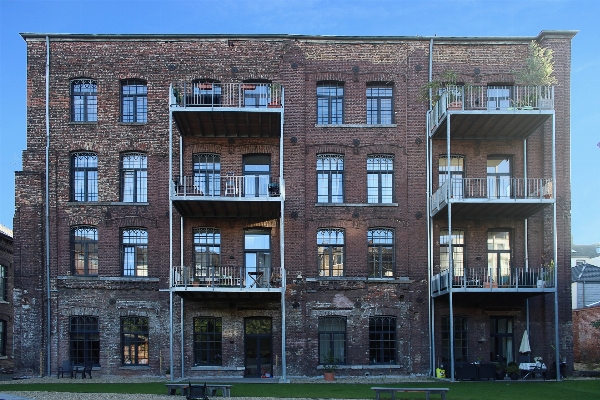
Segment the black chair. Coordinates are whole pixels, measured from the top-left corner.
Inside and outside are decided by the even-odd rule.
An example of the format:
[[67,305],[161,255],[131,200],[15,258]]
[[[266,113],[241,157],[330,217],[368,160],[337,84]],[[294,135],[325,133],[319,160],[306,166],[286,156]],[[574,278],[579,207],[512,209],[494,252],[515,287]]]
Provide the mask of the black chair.
[[67,374],[72,378],[73,378],[74,372],[73,366],[73,362],[69,361],[63,361],[61,366],[60,366],[58,371],[57,378],[64,377],[65,374]]
[[83,369],[80,371],[82,375],[82,379],[85,379],[87,374],[91,380],[92,376],[92,373],[93,363],[91,362],[86,362],[84,365]]
[[206,382],[204,385],[192,385],[190,381],[187,389],[186,400],[206,400],[208,399]]

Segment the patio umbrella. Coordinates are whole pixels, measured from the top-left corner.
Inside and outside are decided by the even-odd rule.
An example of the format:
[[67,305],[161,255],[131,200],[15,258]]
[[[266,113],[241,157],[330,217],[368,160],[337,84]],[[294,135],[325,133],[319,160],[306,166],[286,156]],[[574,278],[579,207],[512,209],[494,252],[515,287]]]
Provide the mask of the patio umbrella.
[[528,334],[527,330],[525,330],[523,336],[519,350],[520,353],[527,353],[531,351]]

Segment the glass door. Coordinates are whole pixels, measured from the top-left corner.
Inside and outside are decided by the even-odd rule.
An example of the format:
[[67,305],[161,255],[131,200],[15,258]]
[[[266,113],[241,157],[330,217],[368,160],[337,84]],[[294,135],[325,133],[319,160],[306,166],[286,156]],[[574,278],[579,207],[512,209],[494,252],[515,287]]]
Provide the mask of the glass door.
[[515,361],[514,354],[514,338],[513,327],[514,323],[512,317],[492,317],[490,321],[490,338],[491,336],[490,345],[491,345],[490,352],[490,361],[493,361],[506,364],[512,361]]
[[272,322],[270,318],[246,318],[245,323],[245,332],[244,336],[245,352],[245,377],[256,378],[262,377],[267,378],[272,377]]
[[247,230],[245,233],[245,240],[244,244],[245,248],[245,288],[256,288],[267,287],[270,281],[271,269],[270,236],[270,232],[258,230]]
[[509,157],[505,156],[489,156],[487,162],[488,199],[508,198],[512,197],[511,186],[511,161]]
[[510,283],[511,257],[511,249],[510,232],[506,231],[488,231],[488,271],[492,279],[492,283],[499,286],[508,286]]
[[244,157],[244,165],[243,169],[244,177],[244,197],[264,197],[268,196],[268,187],[270,176],[270,155],[248,155]]

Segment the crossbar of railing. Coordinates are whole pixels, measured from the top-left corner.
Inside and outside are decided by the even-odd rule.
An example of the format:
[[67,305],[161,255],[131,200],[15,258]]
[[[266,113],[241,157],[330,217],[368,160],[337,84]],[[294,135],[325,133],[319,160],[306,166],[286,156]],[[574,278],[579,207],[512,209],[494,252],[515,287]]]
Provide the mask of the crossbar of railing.
[[283,105],[282,98],[282,88],[280,84],[276,83],[229,83],[207,82],[179,82],[172,85],[173,89],[171,95],[171,105],[183,107],[223,107],[246,108],[279,108]]
[[242,266],[216,266],[202,267],[174,266],[172,272],[172,285],[175,287],[205,287],[251,288],[265,288],[280,287],[281,282],[277,279],[277,275],[272,272],[272,268],[260,268],[257,274],[255,270],[247,270]]
[[[543,266],[526,268],[520,267],[500,271],[487,267],[465,267],[455,266],[452,284],[452,288],[487,288],[491,289],[498,288],[555,288],[554,276],[552,268]],[[440,290],[446,290],[448,286],[446,283],[449,281],[449,270],[446,269],[434,276],[439,282]]]

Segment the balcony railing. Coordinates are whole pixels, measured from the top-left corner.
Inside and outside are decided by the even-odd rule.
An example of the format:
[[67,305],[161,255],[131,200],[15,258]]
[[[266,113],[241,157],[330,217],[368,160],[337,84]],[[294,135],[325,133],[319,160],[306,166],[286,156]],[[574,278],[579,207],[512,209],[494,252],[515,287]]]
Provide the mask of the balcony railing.
[[430,128],[433,129],[448,110],[484,110],[493,111],[502,110],[518,112],[522,110],[554,110],[554,86],[485,86],[477,85],[457,86],[449,85],[442,89],[438,99],[429,113]]
[[172,273],[172,283],[173,287],[197,288],[231,288],[248,289],[271,288],[281,288],[281,281],[278,274],[274,272],[272,268],[247,269],[242,266],[213,266],[201,268],[200,267],[174,266]]
[[472,289],[475,291],[502,289],[534,289],[555,288],[553,268],[545,267],[513,268],[505,272],[501,271],[497,271],[488,267],[467,267],[465,268],[455,268],[455,275],[452,280],[448,269],[434,275],[432,282],[432,294],[448,291],[450,284],[453,288]]
[[276,83],[227,83],[205,82],[181,82],[174,83],[171,95],[171,105],[182,107],[221,107],[244,108],[281,108],[283,104],[282,97],[282,88],[280,84]]
[[[449,200],[448,195],[454,202],[466,199],[484,199],[492,201],[494,200],[521,199],[535,200],[536,199],[551,199],[553,196],[553,183],[551,178],[464,178],[453,176],[451,180],[445,182],[436,190],[432,196],[431,201],[432,210],[438,209]],[[448,185],[450,185],[450,191],[448,194]]]
[[180,181],[179,177],[173,181],[173,191],[174,197],[190,197],[203,196],[209,198],[220,197],[243,198],[253,198],[280,197],[280,186],[278,177],[271,177],[267,175],[251,175],[235,176],[231,175],[223,176],[212,176],[210,181],[201,180],[199,176],[183,176]]

